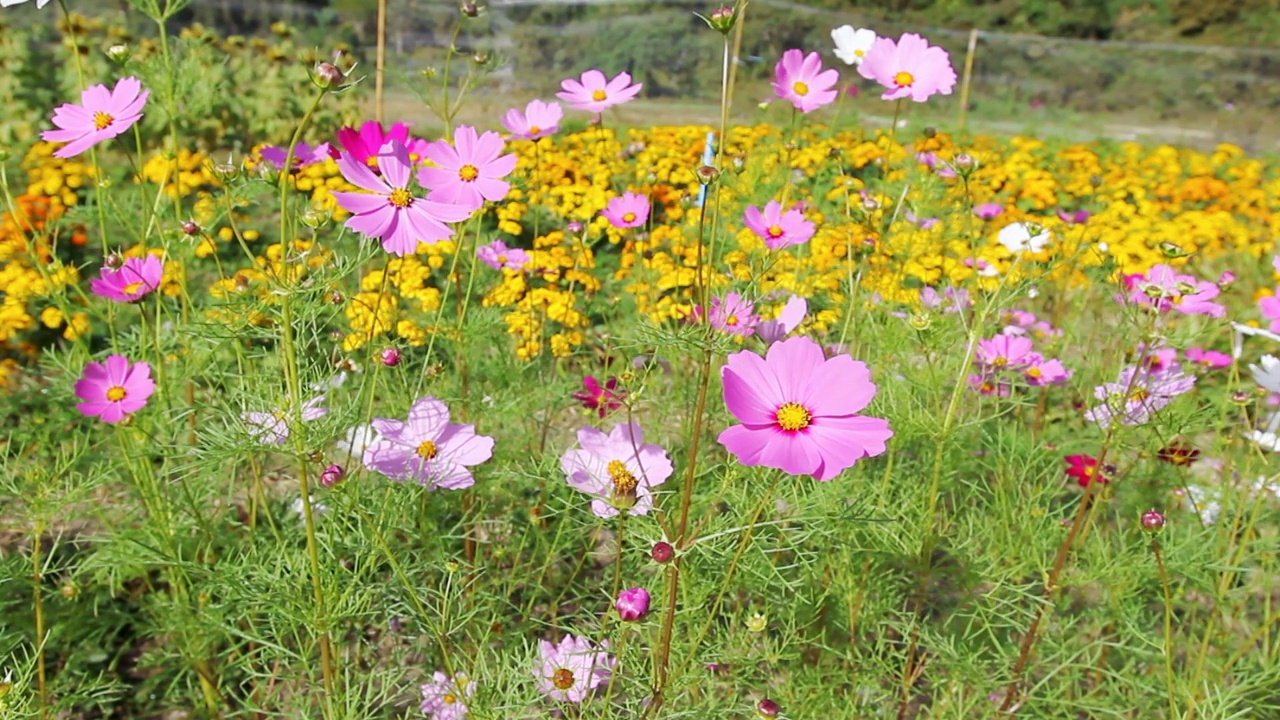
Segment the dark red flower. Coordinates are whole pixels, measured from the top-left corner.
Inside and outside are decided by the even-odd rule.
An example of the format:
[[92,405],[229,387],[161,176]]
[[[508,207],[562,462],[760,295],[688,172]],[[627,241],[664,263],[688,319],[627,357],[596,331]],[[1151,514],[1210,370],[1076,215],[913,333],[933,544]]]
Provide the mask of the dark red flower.
[[586,376],[583,381],[584,389],[573,394],[572,397],[582,403],[584,407],[590,410],[596,410],[601,418],[605,417],[608,412],[622,407],[621,397],[625,397],[625,391],[618,389],[618,379],[610,376],[602,386],[594,376]]
[[1157,456],[1162,461],[1180,467],[1186,467],[1195,462],[1200,457],[1201,451],[1180,438],[1176,439],[1167,446],[1158,451]]
[[1074,479],[1082,487],[1087,487],[1095,478],[1099,483],[1108,483],[1109,479],[1099,471],[1097,458],[1087,455],[1070,455],[1063,458],[1068,465],[1066,475]]

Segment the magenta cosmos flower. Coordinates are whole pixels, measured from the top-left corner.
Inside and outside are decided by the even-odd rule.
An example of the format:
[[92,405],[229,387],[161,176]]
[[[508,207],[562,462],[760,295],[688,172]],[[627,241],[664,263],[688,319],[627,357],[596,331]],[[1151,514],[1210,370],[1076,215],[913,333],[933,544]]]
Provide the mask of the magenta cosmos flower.
[[150,375],[151,368],[146,362],[139,362],[131,365],[126,357],[121,355],[110,355],[104,365],[93,361],[86,364],[82,378],[75,383],[74,392],[84,402],[77,405],[77,410],[87,417],[98,417],[105,422],[114,423],[143,408],[154,391],[155,384]]
[[[328,143],[321,143],[313,148],[308,143],[300,142],[295,146],[291,165],[295,169],[322,162],[332,157],[332,146]],[[288,148],[268,145],[261,148],[258,153],[262,160],[271,165],[277,170],[283,170],[288,154]]]
[[710,324],[715,329],[725,333],[742,337],[748,337],[754,334],[756,326],[759,322],[759,316],[754,313],[754,304],[735,292],[730,292],[723,298],[712,298],[710,310],[708,314]]
[[99,277],[90,280],[90,289],[96,295],[117,302],[136,302],[160,286],[163,275],[163,263],[158,257],[148,254],[141,258],[133,257],[126,259],[120,267],[113,270],[104,266]]
[[842,354],[826,360],[820,345],[808,337],[796,337],[771,345],[765,357],[747,350],[730,355],[722,373],[724,399],[729,412],[742,423],[724,430],[717,440],[744,465],[774,467],[792,475],[810,474],[819,481],[829,480],[861,459],[883,453],[892,434],[887,420],[859,415],[877,392],[866,365]]
[[[264,444],[283,445],[290,435],[289,421],[293,418],[287,409],[277,407],[268,412],[245,412],[240,417],[248,425],[248,434]],[[301,421],[308,422],[324,417],[328,412],[327,408],[321,406],[325,396],[318,396],[307,401],[301,408]]]
[[490,131],[479,135],[473,127],[463,125],[455,129],[453,146],[442,140],[427,145],[426,157],[436,165],[423,167],[417,173],[418,182],[430,191],[427,196],[429,201],[451,204],[474,210],[480,208],[487,201],[501,201],[510,189],[510,184],[500,179],[514,170],[517,160],[516,154],[501,155],[505,145],[498,133]]
[[456,673],[453,678],[440,671],[433,672],[431,681],[421,685],[422,701],[420,710],[433,720],[463,720],[467,717],[468,711],[465,701],[473,695],[476,683],[462,673]]
[[496,240],[489,244],[478,248],[476,252],[477,257],[495,270],[506,269],[517,271],[521,270],[531,259],[527,252],[519,248],[508,248],[505,243],[500,240]]
[[346,220],[346,227],[372,238],[380,239],[385,250],[399,257],[415,253],[419,242],[431,244],[452,237],[453,231],[445,223],[466,220],[473,209],[413,197],[409,190],[411,165],[405,145],[393,140],[376,157],[381,176],[377,175],[351,154],[343,153],[337,163],[346,181],[370,192],[333,192],[334,197],[340,206],[354,214]]
[[610,107],[628,102],[636,96],[642,88],[642,84],[631,84],[631,76],[623,71],[608,81],[602,72],[593,68],[583,73],[578,81],[572,78],[563,80],[561,84],[563,91],[557,93],[557,97],[564,101],[572,108],[594,113],[599,113]]
[[570,486],[593,497],[591,506],[594,514],[603,518],[614,517],[622,510],[633,516],[646,515],[654,504],[651,488],[665,482],[673,472],[673,466],[665,451],[658,444],[643,445],[643,433],[638,423],[632,421],[626,424],[617,424],[608,435],[597,429],[585,426],[577,434],[580,447],[568,450],[561,458],[561,467]]
[[58,129],[41,132],[41,138],[46,141],[69,143],[54,153],[57,158],[69,158],[79,154],[103,141],[116,137],[131,128],[143,115],[142,110],[149,96],[149,91],[143,90],[140,81],[134,77],[127,77],[118,81],[112,90],[108,90],[105,85],[97,85],[87,88],[81,93],[81,105],[63,104],[55,110],[51,121]]
[[507,111],[502,120],[503,126],[510,132],[512,137],[518,139],[533,140],[552,135],[559,131],[559,125],[563,117],[563,110],[558,102],[547,103],[537,99],[529,102],[523,113],[515,107]]
[[748,206],[744,214],[744,222],[747,227],[763,239],[770,251],[804,243],[813,237],[816,228],[813,223],[805,219],[802,211],[796,208],[782,212],[781,204],[776,201],[769,201],[762,212],[757,206]]
[[544,640],[539,640],[540,666],[534,673],[539,690],[554,701],[580,703],[597,687],[609,681],[615,661],[607,652],[607,642],[598,650],[587,638],[568,634],[556,645]]
[[895,100],[908,98],[916,102],[923,102],[935,94],[950,94],[956,82],[956,76],[947,53],[944,49],[932,46],[921,36],[906,32],[897,42],[888,38],[878,38],[867,52],[863,62],[858,67],[859,74],[884,86],[886,91],[881,98],[885,100]]
[[601,213],[615,228],[621,229],[639,227],[645,223],[649,215],[650,205],[647,196],[627,192],[622,195],[611,198]]
[[1159,313],[1174,311],[1189,315],[1206,315],[1217,318],[1225,316],[1226,307],[1211,301],[1222,292],[1215,283],[1201,280],[1191,275],[1179,274],[1169,264],[1154,265],[1145,275],[1131,277],[1130,291],[1127,298],[1130,302],[1150,308]]
[[583,381],[584,389],[575,393],[571,397],[580,402],[585,409],[597,411],[600,418],[604,418],[608,412],[618,409],[622,407],[622,399],[626,394],[619,386],[617,377],[609,377],[603,385],[593,376],[586,376]]
[[379,437],[366,448],[362,460],[366,467],[396,481],[414,480],[432,490],[441,488],[455,490],[474,485],[474,479],[468,468],[491,459],[494,442],[493,438],[476,434],[474,425],[450,423],[450,411],[444,403],[432,397],[423,397],[410,408],[407,422],[382,418],[373,418],[372,425]]
[[793,295],[781,310],[776,320],[764,321],[759,323],[755,329],[756,334],[766,345],[770,345],[783,339],[803,322],[808,310],[807,302],[804,298]]
[[402,123],[397,122],[385,131],[381,123],[374,121],[367,121],[358,130],[350,127],[341,128],[336,134],[337,140],[341,147],[358,162],[364,164],[372,169],[377,170],[379,166],[378,156],[387,143],[395,141],[407,147],[410,145],[409,128]]
[[775,78],[772,83],[777,97],[791,102],[796,109],[803,113],[808,113],[833,102],[839,94],[833,88],[839,80],[838,73],[835,69],[822,70],[821,56],[816,52],[805,55],[799,49],[790,49],[785,52],[775,67]]

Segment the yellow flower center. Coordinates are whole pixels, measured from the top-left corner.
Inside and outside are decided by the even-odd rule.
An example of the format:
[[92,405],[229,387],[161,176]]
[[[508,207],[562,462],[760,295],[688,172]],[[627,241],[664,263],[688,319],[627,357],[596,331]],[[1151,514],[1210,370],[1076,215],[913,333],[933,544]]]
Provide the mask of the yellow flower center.
[[806,83],[797,81],[793,85],[793,92],[797,95],[804,97],[809,93],[809,87]]
[[120,386],[112,386],[107,390],[106,395],[107,400],[113,402],[119,402],[126,398],[127,394],[126,390]]
[[367,157],[365,162],[367,166],[374,169],[378,169],[378,156],[375,154]]
[[94,113],[94,125],[97,130],[103,130],[111,126],[114,121],[113,116],[104,112],[99,111]]
[[734,315],[730,315],[726,320],[726,325],[731,327],[739,325],[739,320],[738,316]]
[[421,443],[416,450],[417,455],[424,460],[430,460],[434,458],[438,455],[438,449],[436,445],[433,441],[428,440]]
[[1032,367],[1026,370],[1028,376],[1032,378],[1039,379],[1042,375],[1042,370],[1038,367]]
[[413,200],[408,190],[403,188],[396,188],[389,194],[389,203],[398,208],[405,208],[411,205]]
[[865,55],[865,51],[861,49],[855,49],[854,53],[856,57],[862,57]]
[[812,416],[808,409],[798,403],[788,402],[779,407],[775,414],[775,419],[779,427],[788,432],[793,432],[805,429],[811,424]]
[[1004,367],[1008,365],[1008,359],[1002,356],[998,356],[992,360],[990,364],[994,367],[999,368]]
[[1129,397],[1131,401],[1141,402],[1145,400],[1149,397],[1149,392],[1144,388],[1137,388],[1132,391]]
[[451,705],[457,703],[457,696],[451,693],[446,693],[442,698],[443,703],[447,705]]
[[466,182],[473,182],[479,175],[479,171],[474,165],[466,164],[460,168],[459,173],[460,179]]
[[902,71],[894,75],[894,83],[900,87],[910,87],[914,82],[914,77],[910,72]]
[[593,101],[600,102],[606,100],[607,96],[604,90],[596,89],[598,90],[593,91],[592,96]]
[[508,261],[508,257],[505,255],[500,255],[496,257],[498,264],[506,264]]
[[531,135],[535,135],[541,132],[542,129],[538,126],[531,126],[527,132]]
[[636,218],[636,214],[632,212],[626,212],[622,217],[623,221],[627,223],[635,222]]
[[630,472],[622,461],[614,459],[607,464],[607,471],[614,486],[615,496],[624,498],[629,497],[634,498],[638,482],[635,476]]
[[144,283],[140,281],[136,281],[127,285],[122,289],[125,294],[131,295],[137,293],[144,285]]
[[781,237],[784,233],[783,229],[777,225],[772,225],[767,229],[767,233],[769,237],[775,239]]
[[553,685],[558,689],[563,690],[567,690],[573,687],[574,683],[574,676],[571,670],[560,668],[554,672],[552,679]]

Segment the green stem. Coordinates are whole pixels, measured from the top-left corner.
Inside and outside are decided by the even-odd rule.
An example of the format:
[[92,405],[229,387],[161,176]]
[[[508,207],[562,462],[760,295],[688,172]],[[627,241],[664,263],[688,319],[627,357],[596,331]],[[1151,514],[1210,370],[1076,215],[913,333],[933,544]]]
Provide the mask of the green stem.
[[1164,622],[1163,627],[1165,666],[1167,696],[1171,720],[1178,717],[1178,711],[1175,694],[1175,679],[1173,665],[1173,642],[1172,621],[1173,611],[1169,577],[1162,555],[1160,543],[1157,539],[1152,539],[1151,546],[1159,572],[1162,586],[1164,603]]
[[48,698],[45,665],[45,632],[42,596],[42,537],[44,529],[41,516],[37,513],[32,546],[32,580],[36,651],[36,671],[39,715],[42,720],[48,717]]

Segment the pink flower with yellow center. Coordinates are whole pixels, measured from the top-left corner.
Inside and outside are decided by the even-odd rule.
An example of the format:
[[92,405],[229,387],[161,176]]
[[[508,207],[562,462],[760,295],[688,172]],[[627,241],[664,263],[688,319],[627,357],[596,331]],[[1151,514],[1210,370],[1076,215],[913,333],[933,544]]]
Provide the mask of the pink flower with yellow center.
[[775,67],[775,77],[772,83],[777,97],[791,102],[796,109],[803,113],[807,113],[829,104],[835,100],[838,94],[833,88],[839,80],[838,72],[833,69],[823,70],[820,55],[814,51],[806,55],[797,49],[790,49],[785,52]]
[[163,263],[158,257],[149,254],[140,258],[134,257],[128,258],[116,269],[104,267],[99,277],[90,280],[90,290],[96,295],[117,302],[136,302],[160,286],[163,275]]
[[562,91],[557,93],[557,97],[567,103],[571,108],[594,113],[599,113],[610,107],[627,102],[634,98],[642,88],[642,83],[632,84],[630,73],[622,72],[608,80],[600,70],[592,69],[583,73],[579,79],[566,79],[561,82]]
[[916,34],[906,33],[896,42],[892,39],[880,37],[871,46],[857,70],[861,76],[879,83],[887,89],[881,97],[885,100],[911,99],[916,102],[924,102],[935,94],[950,94],[957,79],[948,54],[944,49],[929,45],[928,41]]
[[502,124],[511,133],[511,137],[515,139],[534,140],[552,135],[559,131],[559,125],[563,117],[563,111],[560,105],[554,102],[548,103],[536,99],[529,102],[523,113],[514,107],[503,116]]
[[70,158],[104,141],[115,137],[130,129],[143,115],[142,110],[149,96],[149,91],[143,90],[140,81],[134,77],[127,77],[118,81],[112,90],[108,90],[105,85],[95,85],[85,89],[81,95],[81,105],[63,104],[55,110],[51,121],[58,129],[41,132],[41,138],[46,141],[69,143],[53,153],[56,158]]
[[815,225],[806,219],[801,209],[793,208],[783,212],[780,202],[770,200],[762,210],[755,206],[748,206],[744,213],[744,222],[747,227],[764,240],[767,247],[771,250],[776,250],[806,242],[812,238],[815,232]]
[[650,210],[649,200],[646,196],[628,192],[620,196],[616,196],[610,199],[601,213],[615,228],[622,229],[638,227],[644,225],[648,218]]
[[83,402],[77,405],[77,410],[87,417],[97,417],[108,423],[114,423],[143,408],[154,391],[155,384],[151,377],[149,363],[139,362],[131,365],[126,357],[121,355],[110,355],[105,363],[89,362],[85,367],[83,377],[74,385],[74,392]]
[[417,174],[418,183],[430,191],[426,197],[430,201],[454,205],[474,210],[480,208],[487,201],[502,201],[510,189],[510,184],[500,179],[514,170],[517,160],[516,154],[502,155],[504,144],[500,134],[490,131],[479,135],[473,127],[463,125],[455,130],[453,146],[442,140],[427,145],[426,156],[435,166],[422,167]]

